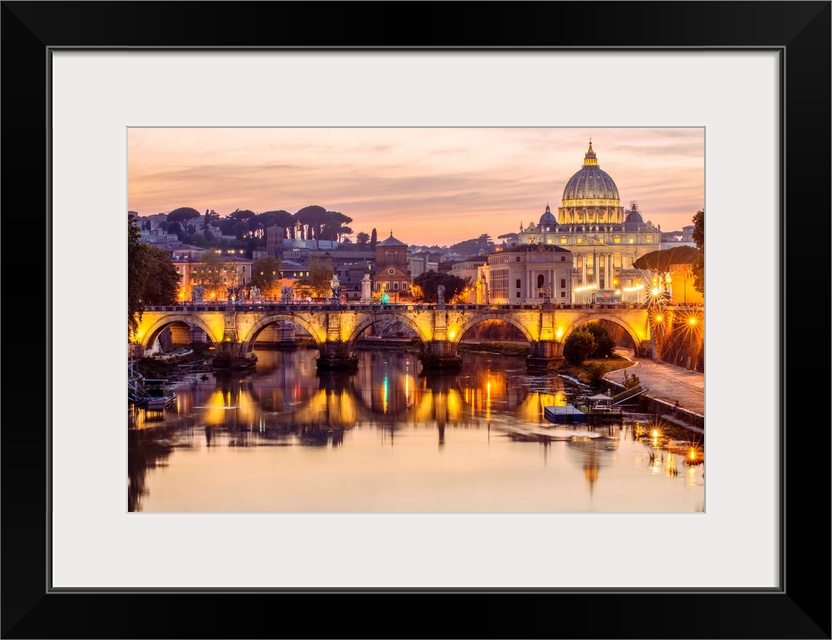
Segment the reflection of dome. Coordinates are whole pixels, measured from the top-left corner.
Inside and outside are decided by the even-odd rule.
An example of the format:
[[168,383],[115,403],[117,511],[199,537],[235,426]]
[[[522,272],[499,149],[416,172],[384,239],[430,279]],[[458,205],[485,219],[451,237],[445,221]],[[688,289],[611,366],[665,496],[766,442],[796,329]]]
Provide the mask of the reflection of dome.
[[551,213],[549,205],[547,204],[544,214],[540,217],[539,224],[542,227],[554,227],[557,223],[554,215]]
[[[599,168],[595,153],[590,142],[582,168],[570,178],[566,185],[563,195],[563,207],[577,205],[572,201],[585,200],[604,200],[615,202],[591,203],[603,206],[618,206],[620,199],[618,188],[610,176]],[[577,206],[586,206],[582,204]]]

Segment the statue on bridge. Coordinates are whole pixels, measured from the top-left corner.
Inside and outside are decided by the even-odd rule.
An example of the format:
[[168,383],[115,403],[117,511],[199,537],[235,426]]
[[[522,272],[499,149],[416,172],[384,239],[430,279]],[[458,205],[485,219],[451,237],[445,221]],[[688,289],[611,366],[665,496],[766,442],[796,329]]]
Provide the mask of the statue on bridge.
[[281,302],[284,304],[288,304],[292,301],[293,289],[292,287],[284,284],[281,288]]
[[445,285],[437,285],[437,305],[439,308],[443,308],[445,303],[444,297],[445,291]]
[[201,285],[197,285],[193,287],[191,297],[193,303],[200,303],[204,301],[204,287]]

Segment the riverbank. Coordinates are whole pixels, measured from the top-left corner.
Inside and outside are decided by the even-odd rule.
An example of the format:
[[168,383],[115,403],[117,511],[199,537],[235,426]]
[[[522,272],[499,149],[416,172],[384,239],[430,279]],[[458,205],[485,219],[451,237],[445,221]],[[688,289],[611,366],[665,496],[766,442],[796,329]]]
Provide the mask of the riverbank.
[[495,354],[511,356],[526,356],[530,355],[531,351],[529,343],[525,341],[520,342],[494,341],[472,341],[468,342],[460,342],[457,350],[461,353],[467,352],[472,353]]
[[585,361],[580,365],[575,365],[571,364],[565,360],[561,360],[552,365],[549,370],[554,373],[573,378],[584,384],[592,386],[599,386],[605,375],[611,372],[633,366],[630,361],[620,356],[614,355],[608,358],[598,359],[590,359]]

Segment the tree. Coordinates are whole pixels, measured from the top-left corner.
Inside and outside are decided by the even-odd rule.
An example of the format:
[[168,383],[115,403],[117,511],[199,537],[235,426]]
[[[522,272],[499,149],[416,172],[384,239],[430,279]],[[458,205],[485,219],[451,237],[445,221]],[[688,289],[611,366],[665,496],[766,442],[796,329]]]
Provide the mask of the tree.
[[257,214],[250,210],[242,210],[238,209],[233,212],[227,215],[227,217],[237,221],[247,221],[255,217]]
[[322,227],[327,221],[328,217],[326,209],[317,205],[310,205],[297,211],[295,215],[296,219],[308,228],[307,238],[311,235],[316,241],[316,247],[318,246],[317,241],[321,239]]
[[169,305],[176,304],[181,278],[168,252],[158,247],[147,245],[146,264],[147,276],[142,293],[142,306],[153,305]]
[[139,242],[141,231],[135,222],[136,217],[129,213],[128,218],[128,337],[135,333],[141,320],[143,310],[142,299],[142,294],[147,277],[146,263],[147,259],[146,245]]
[[377,231],[374,227],[371,232],[370,243],[370,248],[374,250],[377,243]]
[[608,328],[598,321],[588,323],[585,327],[588,332],[592,334],[594,340],[595,346],[592,356],[594,358],[606,358],[613,354],[616,344]]
[[315,296],[322,297],[331,293],[331,282],[334,271],[332,260],[322,260],[318,258],[313,258],[309,265],[309,275],[301,280],[301,284],[310,288],[312,292]]
[[198,231],[190,236],[187,240],[188,243],[199,247],[206,248],[208,245],[208,239],[206,235],[208,232],[206,229],[205,232],[201,231]]
[[700,253],[696,248],[685,246],[668,249],[649,252],[636,259],[633,263],[633,267],[637,269],[652,270],[660,273],[664,273],[668,272],[671,264],[683,264],[694,263]]
[[146,305],[159,305],[172,304],[176,301],[180,278],[168,253],[161,248],[139,243],[140,232],[134,215],[128,215],[128,336],[134,334],[137,329]]
[[592,334],[586,328],[582,327],[570,334],[564,342],[563,355],[567,362],[574,365],[580,365],[593,354],[595,347],[595,340]]
[[227,265],[220,252],[216,250],[208,250],[201,256],[201,263],[193,270],[193,279],[195,283],[203,285],[206,289],[207,294],[213,293],[218,298],[222,298],[228,281],[227,274]]
[[693,268],[694,280],[694,289],[698,292],[704,294],[704,244],[705,240],[704,221],[704,209],[700,209],[693,217],[694,227],[692,238],[697,247],[700,251]]
[[251,284],[259,288],[262,293],[266,295],[276,295],[280,292],[277,289],[280,279],[281,261],[275,257],[269,256],[254,261],[252,265],[252,273]]
[[210,211],[206,209],[205,216],[203,220],[203,229],[207,228],[214,223],[218,221],[220,217],[218,213],[212,209]]
[[271,211],[258,214],[249,220],[249,229],[258,237],[265,237],[267,229],[272,226],[280,226],[277,221],[278,217],[277,212]]
[[468,280],[451,274],[441,273],[431,270],[417,276],[413,281],[415,295],[423,301],[436,303],[438,300],[438,294],[437,290],[439,285],[443,285],[445,288],[444,300],[449,302],[462,293],[468,284]]
[[356,241],[358,245],[361,249],[365,248],[369,241],[371,237],[366,233],[362,231],[357,233],[356,237]]
[[177,222],[187,224],[188,221],[201,217],[199,211],[190,207],[180,207],[172,211],[166,216],[169,223]]
[[177,238],[182,239],[185,235],[185,231],[179,222],[173,222],[168,224],[167,230],[167,234],[176,234]]
[[472,256],[494,252],[494,243],[488,234],[482,234],[477,238],[463,241],[450,246],[449,250],[464,256]]
[[265,216],[268,215],[271,217],[272,223],[284,229],[285,237],[295,239],[295,226],[297,221],[294,215],[287,211],[283,210],[274,210],[265,212],[261,215]]

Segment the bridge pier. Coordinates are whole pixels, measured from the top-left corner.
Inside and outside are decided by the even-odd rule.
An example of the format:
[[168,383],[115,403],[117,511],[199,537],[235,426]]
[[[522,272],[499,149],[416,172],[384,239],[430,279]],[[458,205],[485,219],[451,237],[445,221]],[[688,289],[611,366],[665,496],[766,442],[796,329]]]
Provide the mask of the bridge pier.
[[531,352],[527,359],[527,368],[530,370],[546,370],[555,362],[562,358],[562,343],[555,341],[546,340],[542,341],[532,341],[530,344]]
[[461,358],[458,354],[458,344],[445,340],[435,340],[425,343],[423,351],[420,356],[420,360],[422,364],[423,370],[438,370],[453,371],[461,369],[462,362]]
[[339,340],[337,341],[328,341],[319,346],[320,355],[316,362],[317,370],[322,371],[353,370],[357,368],[358,362],[358,357],[350,351],[347,344]]
[[238,341],[223,341],[216,345],[215,355],[212,361],[212,366],[216,369],[248,369],[256,366],[257,359],[256,355],[244,351],[243,344]]

